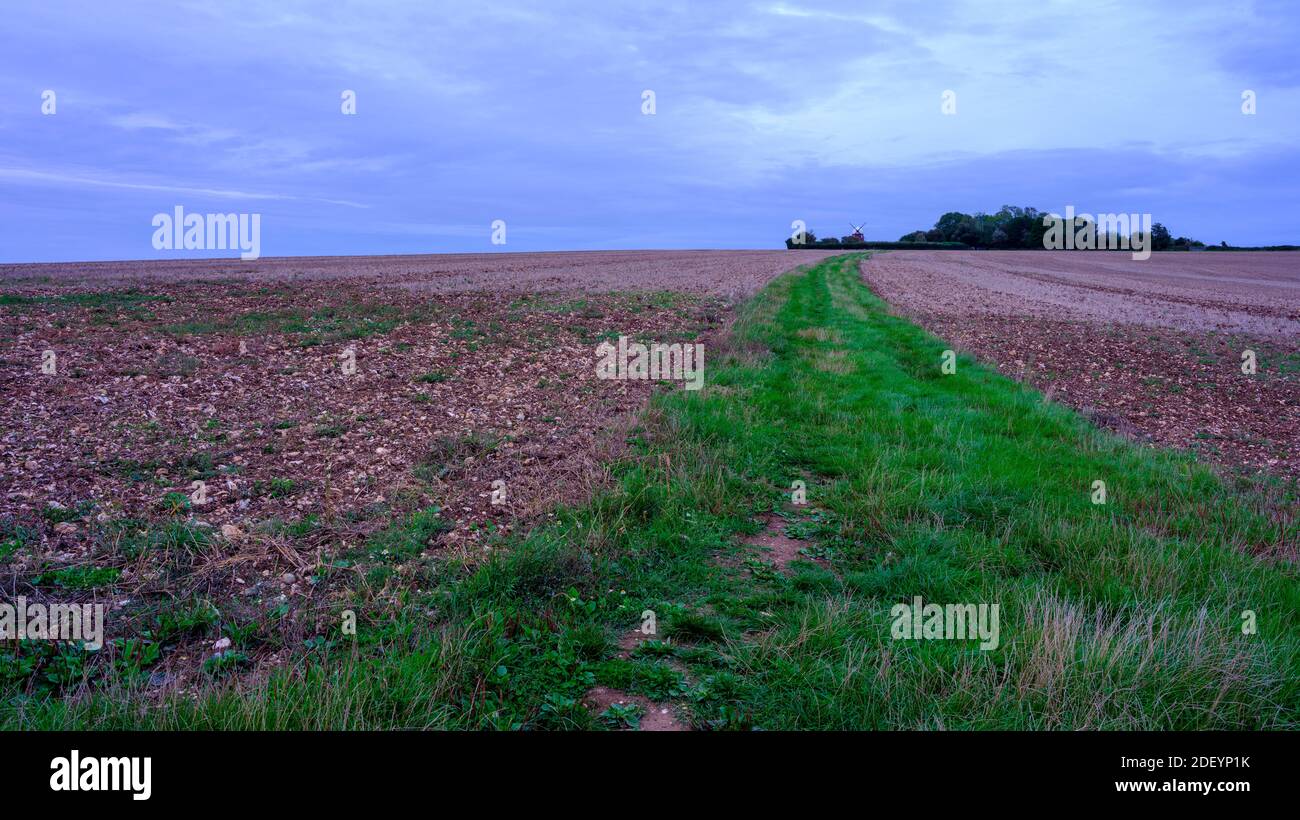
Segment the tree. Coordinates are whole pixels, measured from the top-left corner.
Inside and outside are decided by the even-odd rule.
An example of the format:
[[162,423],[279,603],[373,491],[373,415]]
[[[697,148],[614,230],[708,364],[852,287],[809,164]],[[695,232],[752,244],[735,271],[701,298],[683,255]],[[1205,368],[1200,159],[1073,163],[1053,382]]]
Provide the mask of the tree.
[[957,237],[963,226],[970,222],[971,216],[960,212],[948,212],[941,216],[934,226],[940,233],[943,241],[960,241]]
[[1172,244],[1172,240],[1171,235],[1168,229],[1160,223],[1156,223],[1152,226],[1150,237],[1152,250],[1157,251],[1168,250]]

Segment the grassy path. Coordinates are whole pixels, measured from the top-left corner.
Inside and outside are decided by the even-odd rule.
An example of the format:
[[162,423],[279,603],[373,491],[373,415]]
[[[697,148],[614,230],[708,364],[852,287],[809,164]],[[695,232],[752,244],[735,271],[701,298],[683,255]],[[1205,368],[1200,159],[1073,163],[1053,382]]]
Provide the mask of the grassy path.
[[[1300,717],[1300,592],[1294,564],[1263,562],[1253,556],[1296,551],[1295,498],[1249,501],[1182,456],[1140,449],[1089,426],[1072,412],[964,358],[949,376],[940,371],[944,344],[886,310],[861,282],[855,254],[783,276],[746,307],[726,350],[708,350],[706,389],[657,398],[612,491],[501,551],[479,567],[443,566],[432,590],[411,591],[404,611],[358,609],[359,633],[248,692],[229,691],[142,711],[130,686],[76,704],[30,704],[2,715],[9,726],[324,728],[434,727],[580,728],[636,722],[630,711],[594,716],[581,701],[596,684],[670,703],[698,728],[956,728],[1104,729],[1295,728]],[[979,640],[895,639],[891,608],[919,596],[927,603],[998,606],[998,648],[981,651]],[[741,541],[768,511],[784,516],[786,532],[806,544],[804,559],[779,569]],[[637,627],[645,610],[653,611],[659,638],[621,654],[614,641]],[[794,481],[806,484],[806,505],[790,504]],[[1096,480],[1106,483],[1106,504],[1094,504]]]

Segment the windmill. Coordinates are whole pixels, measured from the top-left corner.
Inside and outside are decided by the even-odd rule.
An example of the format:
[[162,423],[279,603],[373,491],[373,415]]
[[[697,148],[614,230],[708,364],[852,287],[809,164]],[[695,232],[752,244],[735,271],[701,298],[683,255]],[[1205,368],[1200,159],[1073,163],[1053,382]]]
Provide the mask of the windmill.
[[862,229],[865,224],[861,225],[854,225],[850,222],[853,232],[850,236],[850,240],[857,242],[861,242],[864,241],[864,236],[862,232]]

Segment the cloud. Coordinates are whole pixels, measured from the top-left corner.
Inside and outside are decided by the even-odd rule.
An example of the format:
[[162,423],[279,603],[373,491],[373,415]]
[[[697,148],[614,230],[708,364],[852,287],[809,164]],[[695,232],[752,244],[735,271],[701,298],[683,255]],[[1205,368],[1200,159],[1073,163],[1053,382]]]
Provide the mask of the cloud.
[[183,131],[187,128],[160,114],[147,112],[132,112],[108,117],[108,123],[115,127],[131,131],[143,129],[155,129],[173,131]]
[[192,196],[247,200],[310,201],[356,208],[367,208],[367,205],[352,201],[240,190],[198,187],[154,182],[134,181],[88,174],[42,171],[30,169],[0,167],[0,178],[19,183],[65,185],[77,187],[93,187],[140,191],[161,192]]

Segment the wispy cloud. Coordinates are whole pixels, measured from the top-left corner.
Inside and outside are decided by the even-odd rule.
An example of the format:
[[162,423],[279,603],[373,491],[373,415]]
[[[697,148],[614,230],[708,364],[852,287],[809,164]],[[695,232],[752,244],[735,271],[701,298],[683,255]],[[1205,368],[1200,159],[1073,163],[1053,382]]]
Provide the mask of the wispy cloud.
[[370,206],[355,201],[228,189],[199,187],[152,182],[132,181],[101,176],[74,173],[41,171],[30,169],[0,167],[0,178],[17,183],[62,185],[77,187],[90,187],[140,191],[162,192],[187,196],[212,197],[227,199],[250,200],[308,201],[357,208],[366,208]]
[[115,127],[130,131],[145,129],[155,129],[173,131],[185,131],[186,127],[161,114],[140,111],[117,115],[108,117],[108,123]]

